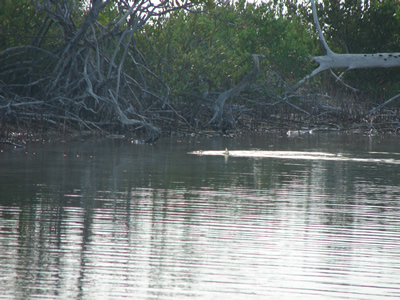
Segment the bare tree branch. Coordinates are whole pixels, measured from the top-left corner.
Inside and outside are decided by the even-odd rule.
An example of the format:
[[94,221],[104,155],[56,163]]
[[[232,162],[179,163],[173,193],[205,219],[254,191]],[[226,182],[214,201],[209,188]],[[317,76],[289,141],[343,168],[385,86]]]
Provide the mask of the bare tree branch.
[[255,79],[259,72],[259,58],[261,55],[252,54],[254,65],[253,69],[250,74],[243,78],[241,82],[229,90],[224,92],[219,96],[215,102],[214,107],[214,114],[212,118],[209,122],[214,128],[214,129],[219,130],[221,126],[223,111],[224,104],[226,100],[240,93],[249,83]]
[[316,27],[322,44],[327,54],[323,56],[314,57],[311,59],[320,64],[313,72],[302,79],[291,88],[295,90],[306,81],[310,78],[316,75],[322,71],[334,68],[346,68],[347,70],[363,68],[383,68],[400,67],[400,53],[386,53],[364,54],[337,54],[332,51],[327,44],[319,24],[316,8],[314,0],[311,0],[312,9],[314,22]]

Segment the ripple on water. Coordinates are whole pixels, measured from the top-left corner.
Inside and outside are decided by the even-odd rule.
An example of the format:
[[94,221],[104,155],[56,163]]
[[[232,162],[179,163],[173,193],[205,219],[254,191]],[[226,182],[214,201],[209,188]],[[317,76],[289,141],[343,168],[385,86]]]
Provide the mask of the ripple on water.
[[[68,165],[68,158],[63,158],[58,168],[48,168],[62,172],[46,176],[37,171],[37,182],[12,198],[17,189],[7,189],[9,198],[0,203],[0,294],[6,298],[25,299],[51,298],[68,299],[374,299],[395,299],[400,293],[400,258],[399,180],[397,174],[397,155],[370,152],[334,154],[323,151],[313,152],[282,152],[278,160],[268,151],[268,157],[248,158],[235,157],[235,150],[230,151],[228,162],[222,157],[184,155],[191,147],[168,153],[167,147],[145,148],[138,159],[130,151],[119,151],[114,144],[100,160],[96,154],[91,162]],[[45,174],[47,158],[39,162]]]

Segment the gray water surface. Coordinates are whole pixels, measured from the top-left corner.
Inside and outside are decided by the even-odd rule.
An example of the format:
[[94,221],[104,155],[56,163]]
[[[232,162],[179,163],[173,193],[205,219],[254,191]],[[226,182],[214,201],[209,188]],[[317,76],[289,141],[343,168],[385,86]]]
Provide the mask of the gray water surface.
[[[231,139],[221,138],[162,138],[156,146],[138,145],[122,140],[83,141],[64,143],[32,143],[24,150],[14,150],[4,146],[0,156],[0,298],[17,299],[333,299],[397,299],[400,295],[400,181],[399,176],[400,138],[321,133],[300,138],[281,138],[272,134]],[[216,150],[222,153],[227,147],[232,155],[203,155],[205,151]],[[242,150],[269,155],[234,156]],[[318,153],[331,159],[322,159]]]

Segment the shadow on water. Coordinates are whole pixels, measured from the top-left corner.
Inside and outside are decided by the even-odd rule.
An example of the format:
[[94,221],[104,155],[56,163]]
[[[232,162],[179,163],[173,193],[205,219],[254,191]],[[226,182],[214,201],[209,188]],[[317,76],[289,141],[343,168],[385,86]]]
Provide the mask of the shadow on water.
[[[399,139],[395,137],[373,138],[333,134],[321,134],[292,139],[268,135],[251,136],[233,139],[213,138],[164,138],[155,146],[135,145],[123,140],[29,145],[26,150],[4,150],[0,155],[0,293],[11,298],[117,299],[122,298],[149,299],[191,298],[208,299],[257,299],[269,297],[277,299],[387,299],[400,295],[400,240],[398,154]],[[275,157],[280,153],[284,155],[301,153],[301,157]],[[234,155],[245,151],[264,155]],[[224,148],[229,148],[229,159],[224,158]],[[333,159],[319,159],[316,152]],[[216,151],[217,155],[203,155],[207,151]]]

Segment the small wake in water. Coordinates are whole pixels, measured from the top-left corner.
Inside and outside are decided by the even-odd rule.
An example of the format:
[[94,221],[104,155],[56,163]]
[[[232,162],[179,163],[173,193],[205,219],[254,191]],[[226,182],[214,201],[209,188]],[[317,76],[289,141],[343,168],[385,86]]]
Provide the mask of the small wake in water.
[[368,153],[372,157],[351,157],[341,153],[314,152],[292,151],[275,151],[253,150],[232,150],[228,151],[226,150],[222,151],[214,150],[206,150],[204,151],[200,150],[198,151],[189,152],[189,154],[205,156],[214,156],[237,157],[269,158],[287,159],[306,160],[319,160],[342,161],[367,162],[375,163],[396,164],[400,164],[400,160],[390,158],[378,157],[381,153],[372,152]]

